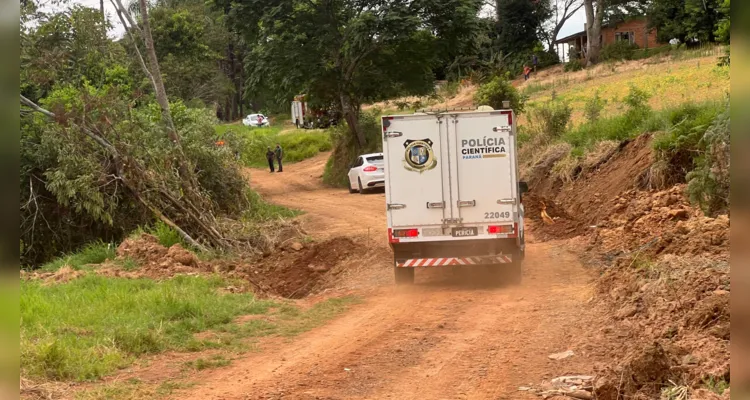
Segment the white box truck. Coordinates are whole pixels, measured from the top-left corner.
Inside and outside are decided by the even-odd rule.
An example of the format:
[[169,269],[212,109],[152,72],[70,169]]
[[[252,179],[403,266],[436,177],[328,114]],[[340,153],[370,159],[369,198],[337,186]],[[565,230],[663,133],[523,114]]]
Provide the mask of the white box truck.
[[413,284],[415,267],[432,267],[474,265],[489,269],[491,274],[518,282],[521,278],[521,262],[524,256],[524,234],[522,194],[528,190],[526,183],[518,180],[516,129],[514,112],[508,109],[485,111],[423,113],[382,117],[388,239],[394,254],[395,279],[398,284]]

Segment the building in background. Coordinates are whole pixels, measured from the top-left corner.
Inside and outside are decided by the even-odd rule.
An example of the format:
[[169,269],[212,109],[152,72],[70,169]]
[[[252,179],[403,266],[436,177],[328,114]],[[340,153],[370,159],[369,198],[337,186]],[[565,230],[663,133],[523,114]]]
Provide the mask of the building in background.
[[[610,23],[602,26],[600,40],[602,47],[620,41],[627,41],[634,44],[643,49],[658,47],[664,44],[658,42],[656,28],[648,28],[648,20],[646,17],[634,17],[623,21]],[[569,61],[572,59],[584,59],[587,46],[586,26],[584,24],[584,30],[557,40],[552,43],[556,46],[557,53],[562,55],[562,61]]]

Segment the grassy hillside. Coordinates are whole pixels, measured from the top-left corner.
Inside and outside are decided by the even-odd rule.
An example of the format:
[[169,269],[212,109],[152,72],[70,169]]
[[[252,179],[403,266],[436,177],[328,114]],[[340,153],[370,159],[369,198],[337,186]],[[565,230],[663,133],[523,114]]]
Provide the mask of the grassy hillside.
[[643,90],[651,96],[648,103],[655,110],[673,108],[686,103],[701,103],[711,100],[720,100],[730,91],[729,67],[717,67],[717,61],[715,56],[675,61],[667,60],[657,63],[653,60],[644,60],[613,64],[603,64],[592,69],[571,73],[563,73],[561,66],[540,73],[527,82],[517,81],[518,89],[528,95],[530,105],[548,101],[554,98],[569,102],[573,110],[573,124],[583,123],[586,102],[597,94],[605,103],[605,107],[601,114],[611,116],[624,112],[621,106],[622,99],[629,93],[631,85]]
[[278,142],[285,151],[284,161],[288,163],[300,161],[314,156],[320,152],[331,150],[332,144],[329,132],[325,130],[312,130],[298,129],[280,124],[265,128],[250,128],[240,124],[235,123],[229,124],[216,125],[215,129],[219,137],[227,137],[230,142],[235,138],[242,151],[241,157],[244,164],[250,167],[263,167],[267,166],[265,155],[268,146],[275,147]]

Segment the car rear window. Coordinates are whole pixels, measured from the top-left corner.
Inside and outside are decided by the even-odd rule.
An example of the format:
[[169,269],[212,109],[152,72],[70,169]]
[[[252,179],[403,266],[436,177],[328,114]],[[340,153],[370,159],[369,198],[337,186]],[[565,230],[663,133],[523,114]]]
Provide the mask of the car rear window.
[[366,160],[369,162],[377,161],[381,161],[385,158],[381,155],[377,155],[379,156],[374,156],[366,157]]

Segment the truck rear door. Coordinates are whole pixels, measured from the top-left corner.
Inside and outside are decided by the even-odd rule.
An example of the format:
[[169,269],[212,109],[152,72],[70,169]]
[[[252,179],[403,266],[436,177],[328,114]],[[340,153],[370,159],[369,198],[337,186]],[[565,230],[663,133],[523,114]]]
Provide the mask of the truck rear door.
[[458,216],[462,224],[509,224],[514,222],[517,211],[517,186],[515,140],[512,123],[512,111],[491,111],[484,113],[461,113],[450,115],[446,122],[451,151],[451,176],[455,178],[451,186],[452,196],[455,200],[452,205],[454,216]]
[[383,117],[384,141],[385,171],[388,176],[386,195],[390,223],[392,227],[440,226],[443,222],[448,200],[444,197],[443,178],[447,174],[445,140],[444,124],[436,115],[418,115]]

